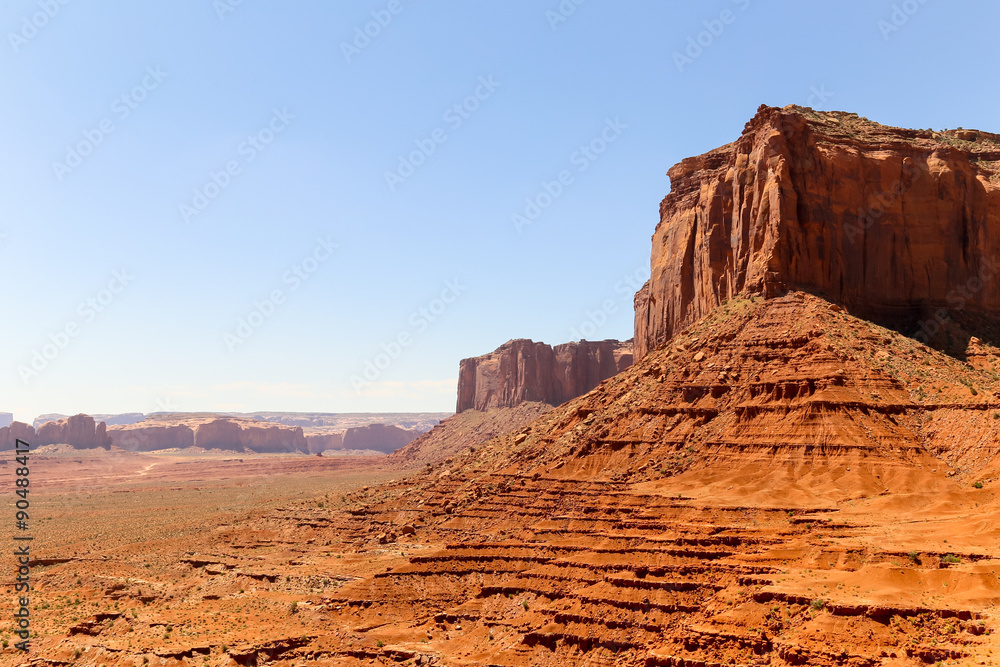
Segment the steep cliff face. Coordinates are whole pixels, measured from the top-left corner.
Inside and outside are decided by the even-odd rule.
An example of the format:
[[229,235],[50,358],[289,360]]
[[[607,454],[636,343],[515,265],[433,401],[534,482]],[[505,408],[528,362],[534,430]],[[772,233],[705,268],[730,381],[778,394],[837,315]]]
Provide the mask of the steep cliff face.
[[62,444],[69,444],[78,449],[109,448],[112,443],[106,432],[106,426],[104,422],[95,423],[94,417],[84,414],[77,415],[41,424],[36,431],[34,445]]
[[814,293],[846,307],[852,313],[930,342],[954,326],[987,337],[993,324],[1000,321],[1000,266],[995,258],[1000,257],[1000,136],[971,130],[937,132],[886,127],[851,114],[818,112],[798,107],[774,108],[762,106],[736,142],[681,162],[669,170],[671,193],[661,202],[659,223],[652,238],[651,278],[635,297],[635,353],[638,360],[723,302],[742,292],[774,296],[796,289]]
[[293,452],[308,453],[308,445],[301,426],[290,427],[278,424],[245,424],[240,425],[240,432],[238,442],[242,448],[260,453],[289,453]]
[[16,421],[14,421],[8,426],[0,427],[0,450],[10,450],[15,449],[17,438],[25,441],[32,445],[35,445],[35,430],[32,425]]
[[241,443],[241,429],[239,424],[226,419],[216,419],[209,422],[200,424],[194,428],[194,445],[207,449],[230,449]]
[[525,339],[516,339],[506,343],[490,354],[461,360],[459,373],[457,413],[471,408],[482,411],[504,407],[514,407],[526,402],[538,402],[557,405],[585,393],[607,378],[630,366],[632,362],[632,341],[621,342],[613,340],[568,343],[552,347],[546,344]]

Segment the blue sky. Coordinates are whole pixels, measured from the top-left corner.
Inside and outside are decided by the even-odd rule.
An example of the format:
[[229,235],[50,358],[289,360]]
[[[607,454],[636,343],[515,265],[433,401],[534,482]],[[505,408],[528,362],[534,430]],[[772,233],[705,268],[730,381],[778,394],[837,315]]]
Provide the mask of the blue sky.
[[722,0],[694,3],[638,1],[422,2],[418,0],[272,3],[257,0],[175,0],[169,3],[89,3],[76,0],[7,1],[0,8],[0,277],[3,313],[0,407],[29,422],[37,413],[181,410],[404,411],[453,409],[458,362],[520,336],[557,344],[575,338],[630,338],[632,329],[631,292],[644,276],[670,165],[735,139],[761,103],[847,110],[891,125],[1000,131],[995,66],[1000,10],[995,3],[930,0],[815,2]]

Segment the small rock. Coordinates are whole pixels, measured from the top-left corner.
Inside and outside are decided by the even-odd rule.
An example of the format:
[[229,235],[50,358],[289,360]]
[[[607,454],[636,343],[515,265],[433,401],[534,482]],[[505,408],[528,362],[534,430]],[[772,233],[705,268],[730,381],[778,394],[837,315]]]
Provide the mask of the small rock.
[[693,360],[693,361],[698,362],[702,361],[705,357],[706,356],[704,352],[705,351],[699,351],[694,355]]

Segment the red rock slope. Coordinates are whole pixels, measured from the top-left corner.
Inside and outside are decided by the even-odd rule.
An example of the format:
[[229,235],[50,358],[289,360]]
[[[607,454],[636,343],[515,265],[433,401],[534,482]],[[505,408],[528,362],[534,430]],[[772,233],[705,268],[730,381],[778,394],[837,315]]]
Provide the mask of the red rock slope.
[[412,481],[365,492],[354,514],[361,542],[377,549],[377,539],[444,546],[407,558],[386,572],[347,586],[325,600],[336,624],[351,628],[355,643],[342,664],[437,655],[445,665],[773,665],[911,666],[949,660],[981,665],[997,649],[995,612],[1000,611],[1000,503],[994,489],[1000,470],[1000,349],[974,343],[974,364],[961,362],[893,332],[848,315],[822,299],[796,292],[782,297],[733,299],[659,350],[580,398],[553,409],[520,431],[497,438]]

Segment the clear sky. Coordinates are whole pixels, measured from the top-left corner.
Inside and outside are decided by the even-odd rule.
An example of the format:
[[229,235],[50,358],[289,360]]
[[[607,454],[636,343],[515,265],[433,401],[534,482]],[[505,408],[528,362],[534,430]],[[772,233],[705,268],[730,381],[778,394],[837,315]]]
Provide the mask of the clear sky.
[[632,336],[631,294],[645,276],[659,202],[670,188],[665,171],[681,159],[733,141],[761,103],[853,111],[888,125],[941,129],[960,126],[1000,131],[996,66],[1000,5],[994,2],[725,0],[698,2],[575,0],[266,2],[262,0],[174,0],[162,3],[6,0],[0,4],[0,301],[2,308],[0,408],[27,422],[40,413],[182,410],[385,411],[452,411],[458,363],[520,336],[555,343]]

